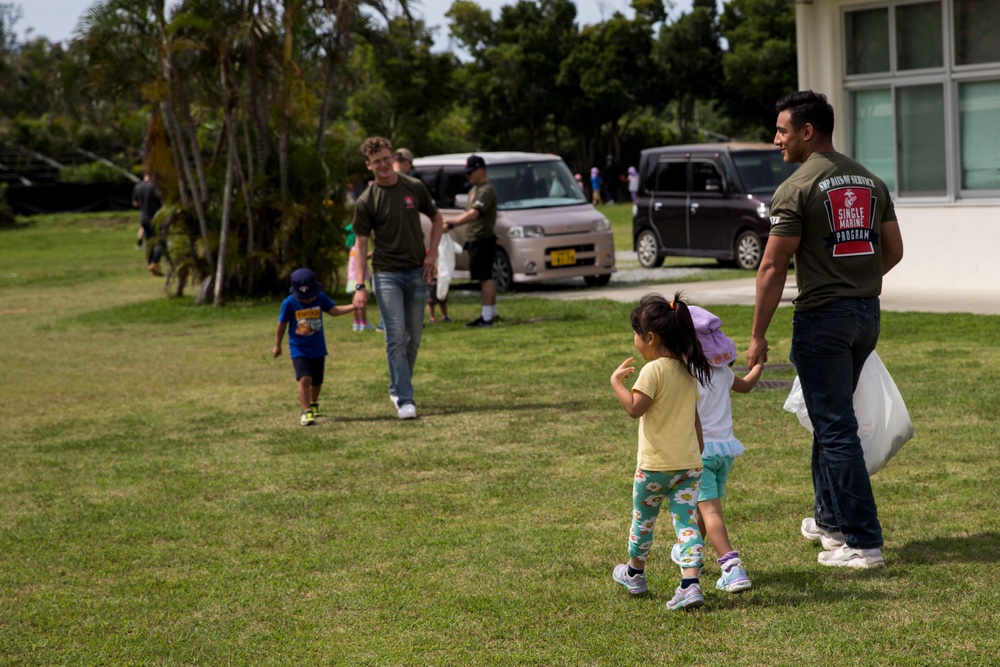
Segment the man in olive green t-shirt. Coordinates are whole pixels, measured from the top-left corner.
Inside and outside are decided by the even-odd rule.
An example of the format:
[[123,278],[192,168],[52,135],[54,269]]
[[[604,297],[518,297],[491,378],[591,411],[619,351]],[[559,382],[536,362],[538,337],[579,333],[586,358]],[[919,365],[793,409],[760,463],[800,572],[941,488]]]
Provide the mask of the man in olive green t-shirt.
[[486,162],[481,156],[473,155],[467,159],[465,171],[469,181],[473,186],[469,193],[467,208],[463,214],[445,221],[446,229],[450,230],[457,226],[468,225],[465,247],[469,255],[470,277],[481,282],[482,313],[479,318],[466,325],[472,327],[492,326],[498,315],[496,304],[496,289],[493,277],[493,266],[496,254],[496,242],[495,229],[497,213],[497,195],[495,189],[488,179]]
[[[352,229],[356,236],[354,257],[356,275],[365,276],[369,237],[374,237],[374,250],[372,258],[374,291],[377,295],[381,321],[385,324],[387,362],[390,376],[389,394],[401,420],[417,417],[413,394],[412,375],[421,339],[427,285],[432,278],[444,220],[422,181],[393,171],[392,144],[382,137],[370,137],[363,142],[361,150],[366,159],[366,165],[374,174],[374,180],[356,202]],[[353,302],[354,308],[363,309],[367,305],[368,295],[363,281],[355,285]],[[425,249],[419,213],[427,215],[432,221],[429,249]]]
[[802,536],[824,545],[817,559],[822,565],[864,569],[884,566],[882,531],[859,437],[853,397],[862,368],[875,347],[880,331],[880,295],[883,275],[902,259],[903,247],[898,221],[886,186],[875,174],[833,148],[834,111],[824,95],[802,90],[778,101],[775,140],[786,162],[802,164],[776,191],[770,206],[771,230],[757,275],[756,300],[747,365],[767,360],[766,332],[783,292],[790,260],[794,257],[798,290],[793,318],[790,358],[796,368],[813,428],[812,471],[814,490],[813,516],[802,520]]

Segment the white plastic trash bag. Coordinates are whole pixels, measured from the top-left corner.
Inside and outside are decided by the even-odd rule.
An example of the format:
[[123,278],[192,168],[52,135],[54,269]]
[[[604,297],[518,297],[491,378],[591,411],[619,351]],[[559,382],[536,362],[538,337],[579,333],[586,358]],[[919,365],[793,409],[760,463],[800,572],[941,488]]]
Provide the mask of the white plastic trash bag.
[[439,301],[443,301],[447,299],[451,280],[454,274],[456,254],[463,251],[463,247],[454,240],[449,232],[444,232],[441,237],[438,248],[438,266],[436,296]]
[[[867,360],[860,376],[853,400],[858,426],[858,431],[869,475],[873,475],[885,465],[907,441],[914,437],[914,429],[906,407],[898,389],[878,355],[873,351]],[[805,404],[799,379],[797,375],[784,406],[785,410],[796,415],[803,427],[812,432],[812,426]]]

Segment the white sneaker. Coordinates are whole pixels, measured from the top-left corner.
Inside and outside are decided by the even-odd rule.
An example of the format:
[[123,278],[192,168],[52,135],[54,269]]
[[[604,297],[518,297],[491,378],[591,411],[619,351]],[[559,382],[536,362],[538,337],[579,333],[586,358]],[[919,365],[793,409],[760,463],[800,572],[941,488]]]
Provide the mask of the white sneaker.
[[399,407],[399,401],[398,396],[397,396],[390,392],[389,397],[392,403],[397,409],[398,411]]
[[830,551],[835,550],[845,545],[844,537],[841,532],[830,532],[818,526],[813,518],[807,518],[802,521],[800,530],[802,535],[808,540],[821,543],[824,549]]
[[398,415],[399,419],[403,420],[408,419],[415,419],[417,416],[415,405],[411,403],[402,405],[398,409]]
[[884,559],[880,549],[856,549],[844,545],[836,549],[821,552],[818,556],[818,563],[828,566],[848,567],[858,569],[872,569],[884,566]]

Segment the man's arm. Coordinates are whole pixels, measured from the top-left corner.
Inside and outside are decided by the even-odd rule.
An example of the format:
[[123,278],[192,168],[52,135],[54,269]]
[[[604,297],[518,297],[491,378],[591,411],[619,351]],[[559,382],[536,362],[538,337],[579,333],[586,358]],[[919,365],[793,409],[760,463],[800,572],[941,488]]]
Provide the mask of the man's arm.
[[473,221],[480,217],[479,209],[471,208],[456,217],[445,220],[445,224],[448,229],[462,225]]
[[794,236],[779,236],[771,235],[768,239],[763,257],[757,273],[755,303],[750,345],[747,352],[747,364],[751,368],[760,362],[766,362],[768,347],[766,339],[766,333],[774,313],[780,302],[787,277],[789,263],[800,243],[802,237]]
[[899,226],[898,221],[893,220],[891,221],[883,221],[881,225],[881,245],[883,269],[883,276],[887,273],[896,265],[900,262],[903,256],[903,243]]
[[[359,276],[366,276],[366,272],[368,240],[367,236],[356,235],[355,240],[355,248],[352,259],[355,263],[354,270],[354,275]],[[360,289],[354,291],[353,300],[353,307],[357,309],[364,309],[368,301],[368,294],[366,289]]]
[[432,224],[431,228],[429,246],[423,265],[423,278],[428,284],[433,280],[437,261],[439,243],[443,232],[444,222],[442,214],[438,210],[431,219]]

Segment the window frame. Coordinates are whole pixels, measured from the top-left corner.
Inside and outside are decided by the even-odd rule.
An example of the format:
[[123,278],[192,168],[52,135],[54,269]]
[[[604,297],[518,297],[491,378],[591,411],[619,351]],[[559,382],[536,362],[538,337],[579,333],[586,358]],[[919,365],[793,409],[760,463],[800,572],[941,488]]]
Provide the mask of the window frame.
[[[882,0],[878,2],[858,4],[844,4],[840,5],[842,91],[844,95],[845,136],[851,155],[855,150],[854,109],[852,103],[853,93],[868,90],[889,89],[893,113],[892,123],[893,139],[894,198],[910,203],[935,203],[965,200],[979,201],[1000,199],[1000,188],[968,190],[963,188],[961,170],[961,137],[959,101],[960,84],[995,81],[1000,81],[1000,62],[956,65],[957,41],[954,34],[955,0],[940,0],[942,14],[941,25],[942,67],[902,70],[898,69],[898,60],[896,10],[909,5],[925,4],[928,0]],[[941,85],[943,91],[945,166],[945,193],[941,195],[908,194],[900,192],[898,91],[902,88],[932,85]],[[847,29],[850,13],[883,8],[888,8],[889,71],[880,73],[848,74],[848,58]]]

